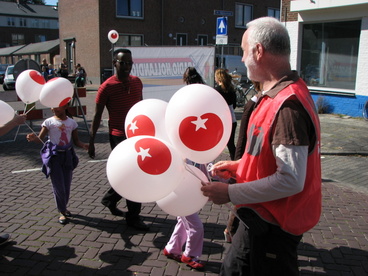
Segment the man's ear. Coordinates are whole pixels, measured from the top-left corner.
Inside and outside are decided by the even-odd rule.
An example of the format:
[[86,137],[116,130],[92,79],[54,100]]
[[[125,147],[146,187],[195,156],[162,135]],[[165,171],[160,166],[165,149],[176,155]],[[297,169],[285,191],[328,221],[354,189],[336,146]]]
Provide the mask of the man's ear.
[[261,58],[264,54],[264,48],[262,44],[258,43],[257,43],[255,48],[256,56],[257,59]]

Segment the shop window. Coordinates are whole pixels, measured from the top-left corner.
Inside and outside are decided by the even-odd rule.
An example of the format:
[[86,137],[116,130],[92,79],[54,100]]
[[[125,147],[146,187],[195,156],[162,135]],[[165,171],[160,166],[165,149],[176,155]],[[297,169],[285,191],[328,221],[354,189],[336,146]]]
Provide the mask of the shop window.
[[356,21],[338,22],[325,23],[303,24],[303,30],[301,64],[301,75],[305,82],[310,86],[325,87],[341,89],[355,89],[357,66],[359,44],[361,25],[361,20]]

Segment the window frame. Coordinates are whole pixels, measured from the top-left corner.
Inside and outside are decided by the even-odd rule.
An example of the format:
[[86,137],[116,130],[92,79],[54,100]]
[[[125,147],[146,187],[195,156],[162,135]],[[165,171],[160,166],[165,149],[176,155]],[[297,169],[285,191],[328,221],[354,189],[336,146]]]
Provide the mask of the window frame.
[[[246,24],[254,19],[254,6],[250,4],[240,3],[235,3],[235,28],[240,28],[244,29],[246,28]],[[242,24],[240,25],[238,24],[239,18],[238,10],[237,7],[240,6],[242,7],[242,20],[241,18]],[[247,7],[248,7],[252,10],[250,12],[250,16],[249,20],[246,20],[245,15],[245,10],[243,10]]]
[[[139,19],[140,20],[144,19],[144,0],[117,0],[115,1],[116,11],[116,17],[119,18],[135,19]],[[121,1],[129,1],[129,4],[132,1],[140,1],[141,9],[141,15],[137,16],[131,15],[120,15],[118,9],[118,2],[120,2]]]

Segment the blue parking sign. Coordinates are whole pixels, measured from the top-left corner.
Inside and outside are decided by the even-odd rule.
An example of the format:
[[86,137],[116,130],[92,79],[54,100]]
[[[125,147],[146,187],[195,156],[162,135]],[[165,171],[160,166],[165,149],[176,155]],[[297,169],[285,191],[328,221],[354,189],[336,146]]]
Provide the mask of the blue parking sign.
[[217,29],[216,34],[219,35],[227,35],[227,17],[218,17],[217,20]]

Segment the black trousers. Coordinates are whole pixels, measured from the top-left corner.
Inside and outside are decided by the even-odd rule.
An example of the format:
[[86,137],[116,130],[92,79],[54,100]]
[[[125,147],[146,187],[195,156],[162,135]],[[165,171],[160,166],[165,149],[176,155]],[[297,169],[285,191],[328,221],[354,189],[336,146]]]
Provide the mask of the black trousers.
[[[141,209],[141,203],[134,202],[127,199],[126,198],[126,203],[128,211],[126,214],[126,220],[129,221],[139,220],[139,216]],[[122,198],[115,190],[111,187],[106,193],[102,199],[101,202],[104,206],[109,207],[116,207],[118,203]],[[121,142],[127,138],[124,136],[114,136],[110,134],[109,138],[111,147],[111,149],[113,149]]]
[[237,276],[242,275],[260,276],[270,275],[275,276],[280,275],[286,275],[290,276],[299,275],[297,248],[302,236],[297,236],[287,233],[277,226],[266,222],[262,219],[253,211],[247,208],[239,208],[237,212],[241,220],[237,231],[233,237],[231,247],[226,255],[221,268],[220,275],[227,276],[235,275]]

